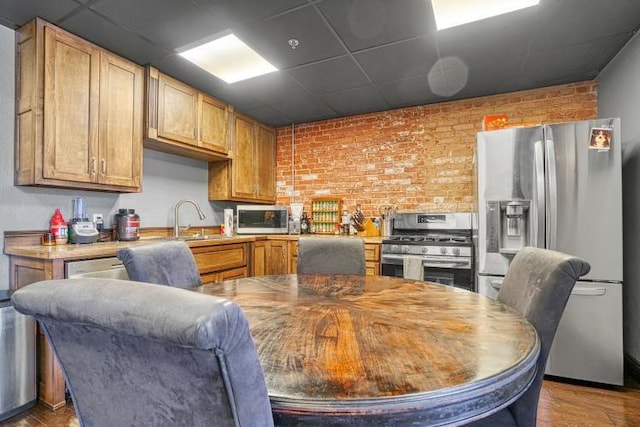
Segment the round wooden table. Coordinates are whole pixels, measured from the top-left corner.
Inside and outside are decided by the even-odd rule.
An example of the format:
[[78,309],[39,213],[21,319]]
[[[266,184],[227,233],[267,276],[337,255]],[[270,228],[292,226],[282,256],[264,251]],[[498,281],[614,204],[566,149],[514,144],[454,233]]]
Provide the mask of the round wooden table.
[[245,278],[197,287],[194,291],[228,298],[238,303],[246,314],[264,372],[275,419],[281,425],[399,425],[416,422],[426,425],[449,425],[484,417],[509,404],[527,389],[535,375],[540,341],[533,326],[510,307],[475,293],[439,284],[380,276],[307,275],[281,275]]

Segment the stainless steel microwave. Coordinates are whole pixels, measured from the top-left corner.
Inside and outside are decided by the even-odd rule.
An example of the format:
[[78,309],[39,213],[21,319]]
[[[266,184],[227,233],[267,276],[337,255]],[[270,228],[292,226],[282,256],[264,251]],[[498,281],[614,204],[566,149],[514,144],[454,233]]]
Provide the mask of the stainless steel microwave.
[[271,205],[272,206],[256,205],[237,205],[237,221],[236,230],[237,234],[288,234],[288,207]]

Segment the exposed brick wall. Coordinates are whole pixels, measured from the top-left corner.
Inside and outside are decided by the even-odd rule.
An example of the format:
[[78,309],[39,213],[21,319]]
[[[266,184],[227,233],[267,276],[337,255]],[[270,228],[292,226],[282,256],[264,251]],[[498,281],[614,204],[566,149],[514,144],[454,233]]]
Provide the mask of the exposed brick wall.
[[597,86],[595,80],[532,90],[386,111],[295,125],[295,166],[292,174],[292,143],[291,126],[277,128],[277,191],[278,203],[288,205],[291,201],[292,175],[294,179],[294,202],[302,202],[306,211],[310,211],[310,202],[313,197],[335,196],[343,199],[345,209],[354,212],[356,204],[361,204],[366,216],[378,216],[379,206],[392,205],[403,211],[415,210],[437,212],[461,211],[468,212],[473,209],[473,160],[476,132],[481,130],[484,115],[506,113],[509,118],[509,125],[521,125],[591,119],[597,117]]

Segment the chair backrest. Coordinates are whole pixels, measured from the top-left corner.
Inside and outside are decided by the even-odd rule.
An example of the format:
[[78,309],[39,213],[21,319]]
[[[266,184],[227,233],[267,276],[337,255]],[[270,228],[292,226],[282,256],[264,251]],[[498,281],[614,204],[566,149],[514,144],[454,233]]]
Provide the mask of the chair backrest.
[[117,251],[117,256],[123,263],[131,280],[184,288],[202,285],[201,277],[193,255],[188,245],[181,241],[167,241],[152,244],[126,247]]
[[59,360],[81,425],[93,426],[140,425],[167,426],[273,426],[272,413],[262,370],[244,312],[232,301],[181,289],[123,280],[90,278],[41,281],[24,287],[15,292],[11,297],[18,312],[34,316],[39,321]]
[[360,238],[332,237],[299,237],[298,247],[297,274],[340,274],[365,275],[366,270],[364,241]]
[[529,320],[536,329],[540,340],[540,354],[537,364],[537,373],[531,386],[523,395],[508,408],[518,426],[535,426],[536,422],[538,400],[548,356],[557,328],[572,290],[577,280],[590,271],[589,263],[580,258],[555,251],[539,248],[527,247],[520,250],[513,260],[503,281],[497,300],[511,306]]

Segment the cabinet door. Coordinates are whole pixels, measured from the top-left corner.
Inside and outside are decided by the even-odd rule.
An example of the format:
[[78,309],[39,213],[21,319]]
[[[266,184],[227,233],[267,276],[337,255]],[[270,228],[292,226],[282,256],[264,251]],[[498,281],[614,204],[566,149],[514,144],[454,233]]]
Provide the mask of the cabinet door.
[[81,182],[94,182],[96,178],[98,147],[98,134],[97,130],[98,116],[100,51],[94,46],[77,38],[51,27],[44,27],[44,66],[45,70],[44,87],[44,125],[42,178]]
[[276,198],[275,183],[276,146],[275,130],[262,125],[258,124],[256,130],[256,144],[255,148],[256,168],[255,167],[256,174],[255,178],[256,182],[256,199],[265,201],[274,202]]
[[142,129],[144,69],[122,58],[113,55],[104,51],[101,56],[100,85],[99,151],[98,170],[98,182],[111,185],[134,187],[140,187],[141,173],[142,139]]
[[234,139],[232,167],[232,197],[242,199],[255,199],[255,191],[254,178],[255,174],[254,167],[254,138],[255,132],[253,119],[238,114],[234,114]]
[[252,244],[253,248],[252,255],[252,276],[261,276],[265,275],[267,270],[266,267],[266,246],[267,246],[265,241],[257,241]]
[[288,273],[288,241],[280,241],[272,240],[268,242],[267,249],[267,275],[284,274]]
[[197,108],[198,94],[196,90],[170,77],[160,73],[158,84],[158,136],[172,140],[194,145],[197,145],[196,133],[197,123]]
[[199,145],[203,148],[226,154],[228,153],[228,141],[227,137],[228,119],[228,111],[227,104],[205,95],[200,94],[199,111]]

